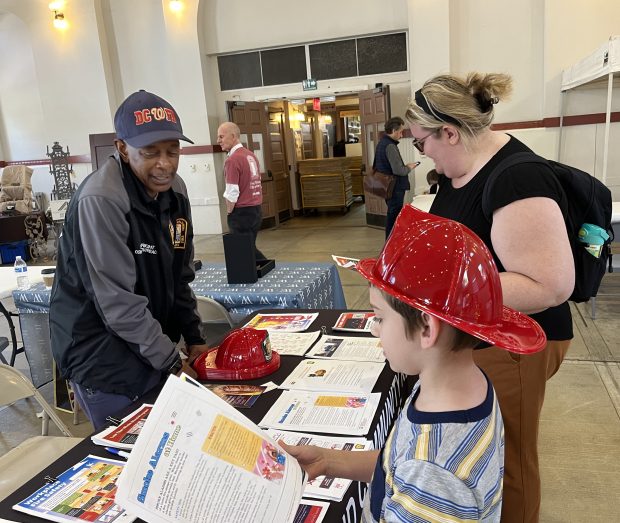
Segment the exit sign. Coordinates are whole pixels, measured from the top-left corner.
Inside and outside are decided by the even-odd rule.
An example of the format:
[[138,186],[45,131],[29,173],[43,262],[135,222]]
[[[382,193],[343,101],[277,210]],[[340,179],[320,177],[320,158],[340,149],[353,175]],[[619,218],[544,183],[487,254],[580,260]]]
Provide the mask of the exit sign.
[[316,90],[317,88],[317,80],[315,79],[310,78],[302,81],[303,90],[305,91],[312,90]]

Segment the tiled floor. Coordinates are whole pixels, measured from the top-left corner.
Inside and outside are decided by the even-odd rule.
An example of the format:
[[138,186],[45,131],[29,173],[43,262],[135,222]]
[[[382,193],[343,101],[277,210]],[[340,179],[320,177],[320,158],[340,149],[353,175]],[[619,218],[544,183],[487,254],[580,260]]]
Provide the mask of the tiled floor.
[[[540,447],[543,487],[541,523],[606,522],[620,521],[620,273],[605,276],[597,305],[597,320],[590,319],[590,306],[572,306],[576,335],[566,359],[557,375],[549,382],[540,431]],[[331,254],[335,253],[358,258],[376,255],[383,245],[384,232],[364,225],[363,206],[358,204],[347,214],[322,214],[289,220],[276,229],[259,232],[259,248],[267,255],[279,261],[331,261]],[[37,434],[40,427],[34,417],[36,409],[30,402],[24,401],[0,411],[0,455],[26,438]],[[340,270],[340,275],[349,308],[369,308],[366,282],[354,273]],[[195,241],[196,257],[206,261],[224,261],[221,236],[200,236]],[[76,435],[87,436],[92,430],[88,421],[73,427],[70,414],[65,419]],[[27,362],[20,358],[17,367],[27,372]],[[44,387],[44,392],[51,401],[50,387]],[[49,433],[59,434],[54,426]]]

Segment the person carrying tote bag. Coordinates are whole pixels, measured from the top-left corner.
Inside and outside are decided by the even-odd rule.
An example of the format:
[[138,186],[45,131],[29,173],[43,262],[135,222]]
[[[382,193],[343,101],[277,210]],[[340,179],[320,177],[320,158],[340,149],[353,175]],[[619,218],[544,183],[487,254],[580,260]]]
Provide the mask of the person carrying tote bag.
[[[384,198],[387,204],[386,231],[386,238],[388,237],[399,213],[403,206],[405,192],[410,189],[410,185],[408,175],[419,163],[404,163],[397,146],[404,130],[404,120],[398,116],[388,120],[385,125],[385,133],[378,143],[376,148],[372,174],[366,176],[365,187],[372,181],[373,187],[381,187],[385,185],[386,189],[385,194],[379,194],[367,188],[368,192]],[[390,190],[390,181],[393,182]],[[387,181],[388,177],[392,179]]]

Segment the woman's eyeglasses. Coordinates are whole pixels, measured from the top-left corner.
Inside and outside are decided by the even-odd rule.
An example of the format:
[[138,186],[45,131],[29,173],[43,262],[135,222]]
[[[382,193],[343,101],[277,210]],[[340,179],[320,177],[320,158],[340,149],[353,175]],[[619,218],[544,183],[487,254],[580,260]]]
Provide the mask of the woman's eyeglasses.
[[424,143],[426,139],[435,134],[436,134],[436,131],[434,131],[422,138],[418,139],[417,138],[412,140],[412,144],[419,152],[423,154],[424,152]]

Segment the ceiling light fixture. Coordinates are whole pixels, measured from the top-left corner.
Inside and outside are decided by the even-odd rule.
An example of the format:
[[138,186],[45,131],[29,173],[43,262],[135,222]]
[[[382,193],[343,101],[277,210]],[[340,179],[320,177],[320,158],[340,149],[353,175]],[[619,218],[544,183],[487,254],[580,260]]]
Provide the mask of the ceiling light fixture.
[[183,10],[184,6],[183,7],[183,2],[180,0],[171,0],[169,4],[171,11],[175,12],[179,12]]

